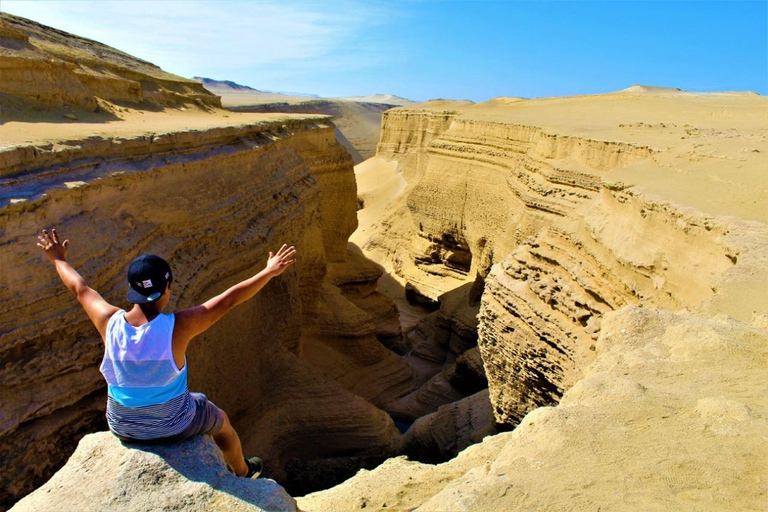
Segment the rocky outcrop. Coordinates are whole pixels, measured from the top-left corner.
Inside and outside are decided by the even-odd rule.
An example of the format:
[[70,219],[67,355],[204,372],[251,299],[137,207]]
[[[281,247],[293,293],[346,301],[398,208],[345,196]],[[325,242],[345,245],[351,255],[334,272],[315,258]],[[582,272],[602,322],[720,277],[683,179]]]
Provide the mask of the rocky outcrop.
[[[28,491],[60,466],[83,434],[103,427],[104,385],[97,368],[103,351],[98,335],[34,244],[37,229],[54,226],[71,241],[70,261],[109,302],[124,305],[124,272],[131,259],[142,252],[165,256],[175,268],[171,309],[193,305],[260,270],[269,252],[284,242],[296,245],[299,257],[295,266],[192,343],[188,351],[191,389],[202,391],[227,412],[241,436],[246,453],[264,457],[267,474],[291,487],[285,468],[291,461],[321,460],[353,454],[380,457],[394,452],[400,436],[388,415],[361,397],[382,403],[410,379],[410,372],[375,338],[389,318],[377,300],[371,316],[345,298],[337,285],[353,289],[361,262],[344,271],[348,237],[355,227],[355,186],[351,158],[334,139],[334,127],[324,118],[286,118],[246,125],[199,130],[123,138],[111,137],[7,148],[3,153],[6,201],[0,215],[2,285],[0,295],[2,412],[0,419],[2,446],[2,503]],[[361,375],[370,366],[382,374],[352,384],[347,376],[323,371],[307,354],[312,352],[309,333],[336,347],[340,356]],[[378,274],[364,270],[361,297],[371,294]],[[336,270],[328,273],[329,261]]]
[[[442,406],[457,401],[488,386],[477,347],[477,316],[479,305],[470,299],[472,286],[465,285],[440,296],[440,309],[424,318],[406,335],[407,361],[414,370],[414,390],[387,405],[386,409],[398,420],[409,423],[436,411]],[[473,358],[470,352],[474,352],[477,357]]]
[[413,460],[429,463],[439,463],[453,458],[470,445],[480,442],[485,437],[497,433],[487,388],[478,393],[442,406],[435,412],[421,417],[414,422],[404,436],[401,452]]
[[17,512],[27,511],[68,510],[83,511],[187,510],[213,511],[217,510],[246,511],[297,511],[296,503],[281,486],[269,478],[253,480],[237,477],[227,470],[220,452],[209,436],[199,436],[172,445],[154,445],[124,444],[107,431],[84,436],[65,467],[36,492],[23,499],[10,510]]
[[166,72],[158,67],[100,43],[50,28],[26,19],[0,12],[0,68],[3,78],[0,82],[0,92],[40,104],[57,106],[68,105],[92,111],[100,107],[110,108],[106,102],[169,106],[196,105],[204,108],[221,107],[220,99],[206,90],[199,83]]
[[488,437],[450,461],[436,466],[394,458],[372,471],[364,471],[335,488],[297,499],[300,508],[309,512],[322,510],[359,511],[362,502],[375,509],[433,511],[474,510],[481,511],[587,509],[597,507],[621,510],[666,509],[672,507],[714,510],[761,510],[766,500],[759,483],[765,476],[768,449],[759,440],[766,428],[767,406],[764,387],[768,334],[766,330],[722,316],[713,317],[689,313],[673,313],[627,306],[604,316],[601,332],[595,343],[595,360],[583,370],[582,377],[563,397],[556,407],[542,407],[528,414],[514,431]]

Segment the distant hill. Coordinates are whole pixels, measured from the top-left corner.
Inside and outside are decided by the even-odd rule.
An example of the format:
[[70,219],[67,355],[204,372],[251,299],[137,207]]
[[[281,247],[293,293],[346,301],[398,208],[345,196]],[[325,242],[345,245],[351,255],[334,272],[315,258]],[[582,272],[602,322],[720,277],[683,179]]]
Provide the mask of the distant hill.
[[191,79],[202,84],[205,88],[211,91],[248,92],[256,94],[261,94],[269,96],[277,96],[289,98],[321,98],[320,95],[305,93],[259,90],[249,86],[239,84],[229,80],[217,80],[209,78],[196,76]]
[[370,103],[380,103],[392,105],[399,105],[401,106],[416,103],[412,101],[395,95],[387,94],[377,94],[373,95],[363,96],[341,97],[334,99]]
[[331,115],[338,129],[337,138],[341,144],[345,146],[353,157],[355,164],[374,156],[380,135],[382,113],[391,108],[413,103],[409,100],[392,95],[381,94],[340,98],[323,98],[315,96],[263,91],[227,80],[218,80],[202,77],[193,77],[208,90],[221,97],[223,107],[237,112],[287,112]]
[[226,80],[216,80],[208,78],[195,76],[191,79],[202,84],[205,88],[210,90],[211,88],[218,89],[226,89],[236,91],[251,91],[255,93],[263,93],[263,92],[248,86],[238,84],[232,81]]

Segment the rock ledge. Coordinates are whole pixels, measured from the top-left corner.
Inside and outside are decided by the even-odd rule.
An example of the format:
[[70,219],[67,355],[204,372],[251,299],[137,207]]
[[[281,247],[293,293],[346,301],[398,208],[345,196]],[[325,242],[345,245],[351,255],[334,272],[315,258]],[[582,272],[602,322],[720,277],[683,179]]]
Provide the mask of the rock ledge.
[[235,476],[227,470],[219,450],[209,436],[198,436],[182,442],[168,445],[153,445],[124,444],[108,432],[99,432],[83,438],[68,463],[43,486],[20,501],[12,508],[13,512],[59,510],[99,511],[172,510],[198,511],[211,510],[248,511],[297,511],[295,502],[279,484],[269,479],[250,480]]

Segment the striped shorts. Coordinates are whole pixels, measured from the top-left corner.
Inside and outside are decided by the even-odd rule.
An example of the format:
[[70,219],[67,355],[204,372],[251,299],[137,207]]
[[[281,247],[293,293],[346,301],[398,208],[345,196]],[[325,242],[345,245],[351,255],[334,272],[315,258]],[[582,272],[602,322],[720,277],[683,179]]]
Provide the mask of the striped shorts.
[[128,442],[151,444],[164,444],[178,442],[196,435],[203,434],[214,435],[221,431],[224,423],[225,413],[212,402],[202,393],[190,393],[192,403],[195,407],[195,414],[190,424],[181,432],[172,436],[152,439],[136,439],[111,432],[117,437],[123,441]]

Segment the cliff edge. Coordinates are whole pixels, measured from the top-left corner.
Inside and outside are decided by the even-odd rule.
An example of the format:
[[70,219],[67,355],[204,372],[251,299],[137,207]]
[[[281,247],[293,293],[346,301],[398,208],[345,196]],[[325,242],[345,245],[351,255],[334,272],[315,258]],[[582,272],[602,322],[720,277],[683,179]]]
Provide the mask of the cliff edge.
[[274,480],[264,479],[251,480],[237,477],[227,470],[220,452],[209,436],[196,436],[185,441],[169,445],[143,445],[122,443],[108,431],[85,436],[65,467],[36,492],[19,501],[11,510],[18,512],[28,511],[75,510],[83,512],[152,510],[239,511],[297,511],[295,501]]

